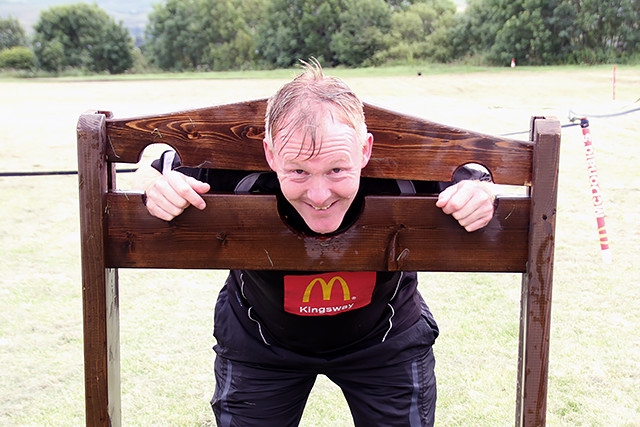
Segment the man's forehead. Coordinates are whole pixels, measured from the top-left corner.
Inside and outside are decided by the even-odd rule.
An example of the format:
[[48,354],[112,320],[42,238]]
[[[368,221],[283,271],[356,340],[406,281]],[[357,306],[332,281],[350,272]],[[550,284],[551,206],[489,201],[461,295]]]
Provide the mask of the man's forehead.
[[292,123],[281,130],[276,134],[274,140],[275,146],[284,149],[285,147],[297,149],[303,153],[308,150],[318,149],[326,139],[332,143],[343,142],[345,146],[349,146],[357,142],[357,133],[353,127],[348,124],[341,121],[324,121],[317,124],[308,124],[302,123],[297,126]]

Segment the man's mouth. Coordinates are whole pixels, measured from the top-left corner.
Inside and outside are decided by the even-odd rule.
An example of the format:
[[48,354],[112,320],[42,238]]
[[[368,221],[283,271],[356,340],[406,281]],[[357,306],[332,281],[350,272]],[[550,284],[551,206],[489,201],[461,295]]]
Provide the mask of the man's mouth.
[[324,206],[319,206],[311,205],[312,208],[316,211],[325,211],[330,208],[333,204],[332,202],[331,204]]

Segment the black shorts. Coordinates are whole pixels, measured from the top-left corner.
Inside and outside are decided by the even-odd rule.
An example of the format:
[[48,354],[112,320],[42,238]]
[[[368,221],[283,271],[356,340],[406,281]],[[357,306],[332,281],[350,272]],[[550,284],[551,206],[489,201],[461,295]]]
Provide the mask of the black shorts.
[[217,353],[215,365],[216,389],[211,403],[219,427],[236,426],[285,427],[299,424],[305,404],[318,374],[323,374],[340,387],[350,408],[355,426],[361,427],[382,426],[433,426],[436,398],[435,360],[431,346],[436,332],[426,314],[411,327],[382,342],[336,357],[316,357],[297,353],[273,344],[268,345],[247,333],[234,316],[232,311],[224,302],[226,295],[222,294],[216,308],[216,336],[218,343],[214,348]]

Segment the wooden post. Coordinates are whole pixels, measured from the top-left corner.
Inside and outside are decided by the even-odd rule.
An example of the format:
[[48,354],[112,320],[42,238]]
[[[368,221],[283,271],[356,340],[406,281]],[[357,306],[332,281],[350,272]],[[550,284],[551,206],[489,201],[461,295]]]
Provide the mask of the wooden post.
[[120,426],[120,364],[118,282],[116,269],[106,269],[104,225],[103,219],[107,209],[106,202],[106,191],[115,185],[115,170],[106,161],[106,137],[105,114],[97,113],[85,113],[80,118],[77,126],[79,170],[79,191],[81,234],[82,280],[85,369],[85,401],[87,426]]
[[560,142],[560,123],[556,120],[533,118],[531,139],[535,142],[533,157],[529,251],[527,266],[527,272],[523,274],[522,289],[516,411],[516,426],[531,427],[540,427],[546,425],[546,413],[551,303],[555,234],[558,168],[549,168],[548,165],[558,165]]

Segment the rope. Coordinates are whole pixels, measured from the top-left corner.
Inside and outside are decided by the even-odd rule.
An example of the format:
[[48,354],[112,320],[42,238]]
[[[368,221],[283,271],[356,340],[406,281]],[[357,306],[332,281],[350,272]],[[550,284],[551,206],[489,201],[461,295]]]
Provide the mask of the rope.
[[606,118],[624,115],[629,114],[633,112],[640,111],[640,107],[624,111],[618,113],[604,114],[597,115],[593,114],[576,114],[574,111],[570,110],[569,115],[570,120],[574,121],[575,120],[579,120],[583,117],[598,118]]
[[[73,175],[77,175],[79,171],[15,171],[13,172],[0,172],[0,177],[17,177],[40,176],[56,176]],[[120,173],[131,173],[136,171],[136,169],[119,169],[115,172]]]
[[[510,136],[524,134],[528,134],[531,132],[528,130],[526,131],[519,131],[515,132],[507,133],[500,134],[500,136]],[[566,128],[580,125],[580,123],[569,123],[571,124],[567,124],[561,125],[561,128]]]
[[[616,113],[604,114],[578,114],[571,110],[569,112],[569,119],[572,123],[561,125],[561,128],[566,128],[580,125],[580,123],[573,123],[574,121],[578,121],[584,117],[595,118],[608,118],[613,117],[620,116],[640,111],[640,107],[627,110]],[[528,134],[529,130],[525,131],[522,131],[500,134],[500,136],[508,136],[524,134]],[[636,102],[640,101],[640,98],[636,101]]]

